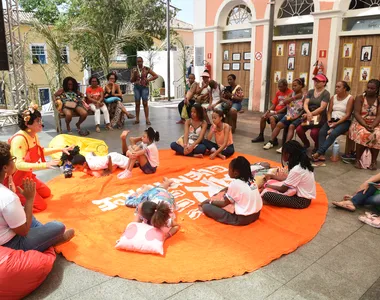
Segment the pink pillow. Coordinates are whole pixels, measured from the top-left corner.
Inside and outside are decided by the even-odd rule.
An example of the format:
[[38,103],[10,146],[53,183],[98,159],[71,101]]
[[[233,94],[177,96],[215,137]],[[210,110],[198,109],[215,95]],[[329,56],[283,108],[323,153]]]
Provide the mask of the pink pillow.
[[[261,196],[262,196],[267,192],[271,192],[285,195],[286,196],[292,196],[296,195],[297,191],[295,188],[289,188],[285,193],[281,193],[278,191],[270,188],[266,188],[261,192]],[[279,187],[283,185],[283,183],[282,181],[272,180],[268,180],[266,184],[277,186]]]
[[164,253],[163,247],[164,241],[164,235],[162,231],[150,225],[143,223],[131,222],[127,227],[125,231],[121,237],[117,242],[115,248],[121,250],[125,250],[146,253],[150,253],[163,255]]

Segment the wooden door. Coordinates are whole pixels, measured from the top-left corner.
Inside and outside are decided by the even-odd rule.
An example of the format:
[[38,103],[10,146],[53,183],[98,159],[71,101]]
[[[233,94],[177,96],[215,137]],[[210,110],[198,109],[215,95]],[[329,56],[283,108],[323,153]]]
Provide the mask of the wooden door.
[[286,40],[284,41],[274,41],[272,45],[272,58],[270,90],[271,99],[273,99],[278,89],[277,84],[278,79],[286,78],[291,89],[291,83],[294,79],[306,76],[306,86],[308,85],[308,81],[311,70],[310,69],[312,40]]
[[249,97],[250,72],[251,62],[250,56],[251,50],[251,43],[235,43],[233,44],[223,44],[222,61],[222,84],[226,86],[228,83],[227,78],[230,73],[236,75],[236,83],[240,85],[243,89],[244,93],[244,99]]
[[350,93],[355,96],[364,92],[365,91],[368,80],[373,78],[380,79],[380,72],[377,67],[380,63],[380,35],[370,35],[366,36],[357,36],[343,37],[340,39],[340,43],[338,61],[337,81],[346,80],[351,88]]

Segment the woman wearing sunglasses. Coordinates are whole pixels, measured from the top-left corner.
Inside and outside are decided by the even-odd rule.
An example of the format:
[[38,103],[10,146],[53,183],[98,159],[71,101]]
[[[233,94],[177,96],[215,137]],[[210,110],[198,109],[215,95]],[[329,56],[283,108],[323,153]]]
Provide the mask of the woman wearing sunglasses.
[[[39,180],[33,172],[35,170],[41,170],[53,167],[59,165],[60,160],[52,160],[48,162],[45,161],[45,155],[51,155],[55,153],[62,152],[68,153],[68,151],[73,149],[73,146],[62,149],[50,148],[44,148],[40,146],[38,134],[43,128],[41,115],[36,104],[32,104],[28,109],[23,112],[18,114],[18,125],[20,130],[10,138],[8,142],[11,147],[11,153],[15,158],[16,172],[10,177],[12,178],[16,188],[22,186],[23,180],[26,178],[30,178],[36,185],[36,192],[34,202],[33,211],[36,212],[45,210],[47,206],[45,199],[49,197],[51,194],[49,187]],[[25,197],[17,190],[15,191],[20,199],[22,204],[25,205]],[[9,176],[4,183],[9,184]]]

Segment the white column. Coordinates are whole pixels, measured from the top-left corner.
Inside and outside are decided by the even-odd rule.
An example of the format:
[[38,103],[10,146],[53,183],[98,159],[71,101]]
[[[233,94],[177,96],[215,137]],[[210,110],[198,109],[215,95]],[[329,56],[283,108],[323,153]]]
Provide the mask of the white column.
[[222,46],[220,42],[222,38],[223,33],[221,28],[217,28],[213,30],[214,34],[214,39],[213,68],[212,73],[214,78],[218,83],[222,82]]
[[200,74],[204,71],[204,66],[197,65],[196,49],[198,46],[199,48],[203,47],[203,53],[204,53],[202,62],[204,60],[206,55],[205,51],[206,37],[204,29],[206,28],[206,0],[194,0],[194,31],[193,29],[194,35],[194,71],[197,81],[201,80],[200,79]]
[[335,84],[338,80],[337,75],[339,56],[339,48],[340,44],[339,33],[342,28],[342,16],[336,16],[331,19],[330,39],[328,53],[327,67],[327,71],[326,76],[330,79],[330,83],[328,87],[331,95],[335,94],[335,89],[334,91]]

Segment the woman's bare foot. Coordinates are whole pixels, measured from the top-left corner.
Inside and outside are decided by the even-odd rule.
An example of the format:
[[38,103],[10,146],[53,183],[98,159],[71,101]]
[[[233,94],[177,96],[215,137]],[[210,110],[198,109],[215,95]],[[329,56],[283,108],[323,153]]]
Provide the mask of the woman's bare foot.
[[199,158],[203,158],[203,154],[194,154],[194,156],[192,157]]
[[96,132],[99,133],[101,132],[100,129],[99,125],[96,125]]
[[377,170],[377,163],[376,162],[372,162],[368,169],[370,170],[374,170],[372,171]]
[[62,237],[62,239],[56,244],[53,246],[57,246],[65,243],[69,241],[75,236],[75,232],[74,229],[70,229],[66,230]]
[[346,201],[341,201],[337,202],[337,201],[331,203],[334,205],[339,208],[341,208],[347,210],[351,212],[353,212],[357,209],[356,208],[353,203],[353,202],[349,200],[344,200]]
[[166,177],[164,177],[162,186],[164,189],[168,189],[174,182],[174,181],[169,179]]
[[114,130],[112,126],[110,125],[112,124],[106,124],[106,130],[113,131]]
[[80,129],[80,125],[81,124],[77,123],[74,125],[76,126],[78,131],[80,131],[81,127]]
[[216,155],[223,160],[226,160],[226,156],[221,154]]
[[71,128],[69,124],[66,125],[67,129],[67,131],[70,135],[72,132]]

